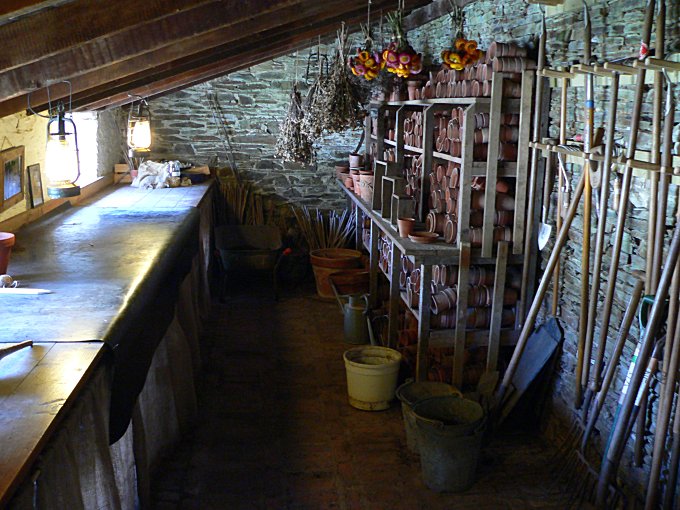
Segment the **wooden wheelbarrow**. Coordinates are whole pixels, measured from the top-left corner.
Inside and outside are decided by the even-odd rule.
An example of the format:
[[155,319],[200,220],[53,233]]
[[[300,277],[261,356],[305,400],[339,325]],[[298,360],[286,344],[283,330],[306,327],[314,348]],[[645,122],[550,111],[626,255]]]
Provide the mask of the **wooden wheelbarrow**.
[[281,233],[278,227],[271,225],[223,225],[215,228],[215,240],[220,260],[223,276],[222,284],[220,292],[220,300],[224,299],[228,274],[233,271],[272,271],[274,297],[278,300],[278,292],[277,273],[282,251]]

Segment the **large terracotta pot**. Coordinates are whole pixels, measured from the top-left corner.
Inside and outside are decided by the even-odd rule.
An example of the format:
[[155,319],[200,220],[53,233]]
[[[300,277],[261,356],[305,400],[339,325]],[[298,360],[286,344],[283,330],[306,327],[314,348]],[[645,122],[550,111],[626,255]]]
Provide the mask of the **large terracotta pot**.
[[15,243],[15,238],[14,234],[5,232],[0,232],[0,274],[6,274],[8,266],[11,252],[12,248]]
[[330,299],[334,299],[334,294],[329,279],[330,275],[338,272],[361,267],[361,252],[356,250],[337,248],[326,248],[310,251],[310,258],[316,282],[317,293],[321,298]]

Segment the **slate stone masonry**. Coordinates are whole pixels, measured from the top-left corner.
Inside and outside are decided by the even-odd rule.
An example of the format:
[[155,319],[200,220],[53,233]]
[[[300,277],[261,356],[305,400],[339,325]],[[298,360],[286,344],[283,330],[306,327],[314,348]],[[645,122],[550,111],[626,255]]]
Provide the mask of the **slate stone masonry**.
[[[217,94],[222,105],[231,135],[239,170],[264,191],[287,201],[322,207],[344,207],[344,201],[333,181],[334,160],[344,160],[359,140],[359,131],[326,137],[319,145],[318,164],[311,167],[285,164],[273,154],[279,124],[286,112],[292,78],[304,75],[307,56],[302,54],[277,59],[151,102],[156,145],[153,150],[161,157],[175,157],[205,163],[217,155],[221,164],[226,164],[225,151],[208,106],[206,94],[211,91]],[[560,314],[566,338],[553,387],[549,435],[560,435],[554,424],[573,420],[574,369],[579,310],[580,254],[583,221],[580,210],[571,228],[562,263],[562,280]],[[541,21],[541,7],[518,0],[479,0],[466,7],[465,33],[486,48],[493,41],[515,41],[534,48]],[[597,0],[590,3],[593,36],[592,45],[594,56],[607,60],[637,54],[645,2],[638,0]],[[631,272],[645,267],[649,182],[643,178],[634,178],[610,333],[618,328],[634,280]],[[565,7],[548,9],[546,22],[548,31],[547,58],[549,66],[560,67],[579,61],[583,46],[582,3],[566,1]],[[449,18],[445,16],[409,32],[408,37],[413,47],[438,61],[440,52],[451,45],[452,30]],[[623,146],[627,143],[634,84],[623,82],[619,95],[617,138]],[[571,136],[584,131],[583,86],[577,84],[570,88],[567,133]],[[668,0],[667,5],[666,54],[679,52],[680,42],[680,0]],[[652,90],[649,86],[640,126],[639,149],[650,150]],[[623,355],[623,365],[613,389],[619,392],[638,334],[635,325]],[[553,88],[549,115],[551,136],[557,136],[559,129],[559,88]],[[603,125],[609,90],[601,84],[596,87],[596,125]],[[609,235],[604,258],[600,302],[604,300],[613,237]],[[670,237],[676,205],[677,187],[672,184],[669,195],[667,241]],[[603,410],[603,437],[607,437],[613,414],[611,407]],[[613,233],[616,216],[610,207],[606,232]],[[581,170],[577,165],[571,165],[573,190]],[[674,130],[676,141],[680,135],[680,123]],[[593,246],[596,220],[593,215]],[[554,192],[552,210],[555,210],[556,196]]]

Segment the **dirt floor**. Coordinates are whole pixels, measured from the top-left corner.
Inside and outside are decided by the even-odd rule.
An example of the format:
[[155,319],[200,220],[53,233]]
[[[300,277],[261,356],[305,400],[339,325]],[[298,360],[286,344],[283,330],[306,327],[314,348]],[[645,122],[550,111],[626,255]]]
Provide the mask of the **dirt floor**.
[[343,343],[342,318],[337,304],[319,301],[311,285],[283,289],[281,299],[276,303],[267,284],[232,281],[224,303],[215,303],[202,340],[204,364],[199,395],[199,414],[193,433],[184,439],[160,469],[152,490],[156,509],[469,509],[473,510],[528,509],[564,509],[570,500],[564,488],[556,483],[550,452],[535,434],[503,430],[485,446],[474,486],[464,493],[439,494],[427,489],[421,478],[419,458],[407,450],[400,408],[396,405],[384,412],[367,412],[354,409],[348,403],[342,354],[350,345]]

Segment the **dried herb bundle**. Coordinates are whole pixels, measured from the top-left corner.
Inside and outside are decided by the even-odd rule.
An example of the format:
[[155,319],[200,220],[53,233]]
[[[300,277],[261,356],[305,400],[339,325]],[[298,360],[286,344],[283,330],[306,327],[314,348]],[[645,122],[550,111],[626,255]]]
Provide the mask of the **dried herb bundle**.
[[320,97],[317,104],[307,113],[316,118],[312,121],[322,127],[324,132],[338,132],[361,126],[365,113],[361,103],[361,99],[356,87],[353,82],[351,73],[346,64],[346,56],[348,52],[348,34],[344,24],[338,32],[336,51],[331,66],[329,75],[320,90]]
[[291,101],[287,116],[280,126],[280,135],[276,147],[276,155],[287,161],[294,161],[306,164],[311,164],[314,159],[314,151],[312,142],[305,132],[303,132],[301,128],[304,117],[304,111],[302,107],[301,96],[295,83],[291,93]]
[[323,116],[321,113],[325,107],[323,103],[324,95],[324,88],[328,81],[328,76],[323,74],[320,68],[319,75],[310,88],[304,102],[303,107],[304,113],[301,125],[302,132],[312,140],[317,140],[322,134],[324,128],[323,121]]
[[311,212],[305,205],[300,208],[294,207],[292,208],[304,237],[308,245],[310,250],[325,248],[342,248],[348,246],[353,236],[355,227],[354,214],[351,210],[344,210],[341,215],[334,211],[329,211],[327,215],[318,209]]

